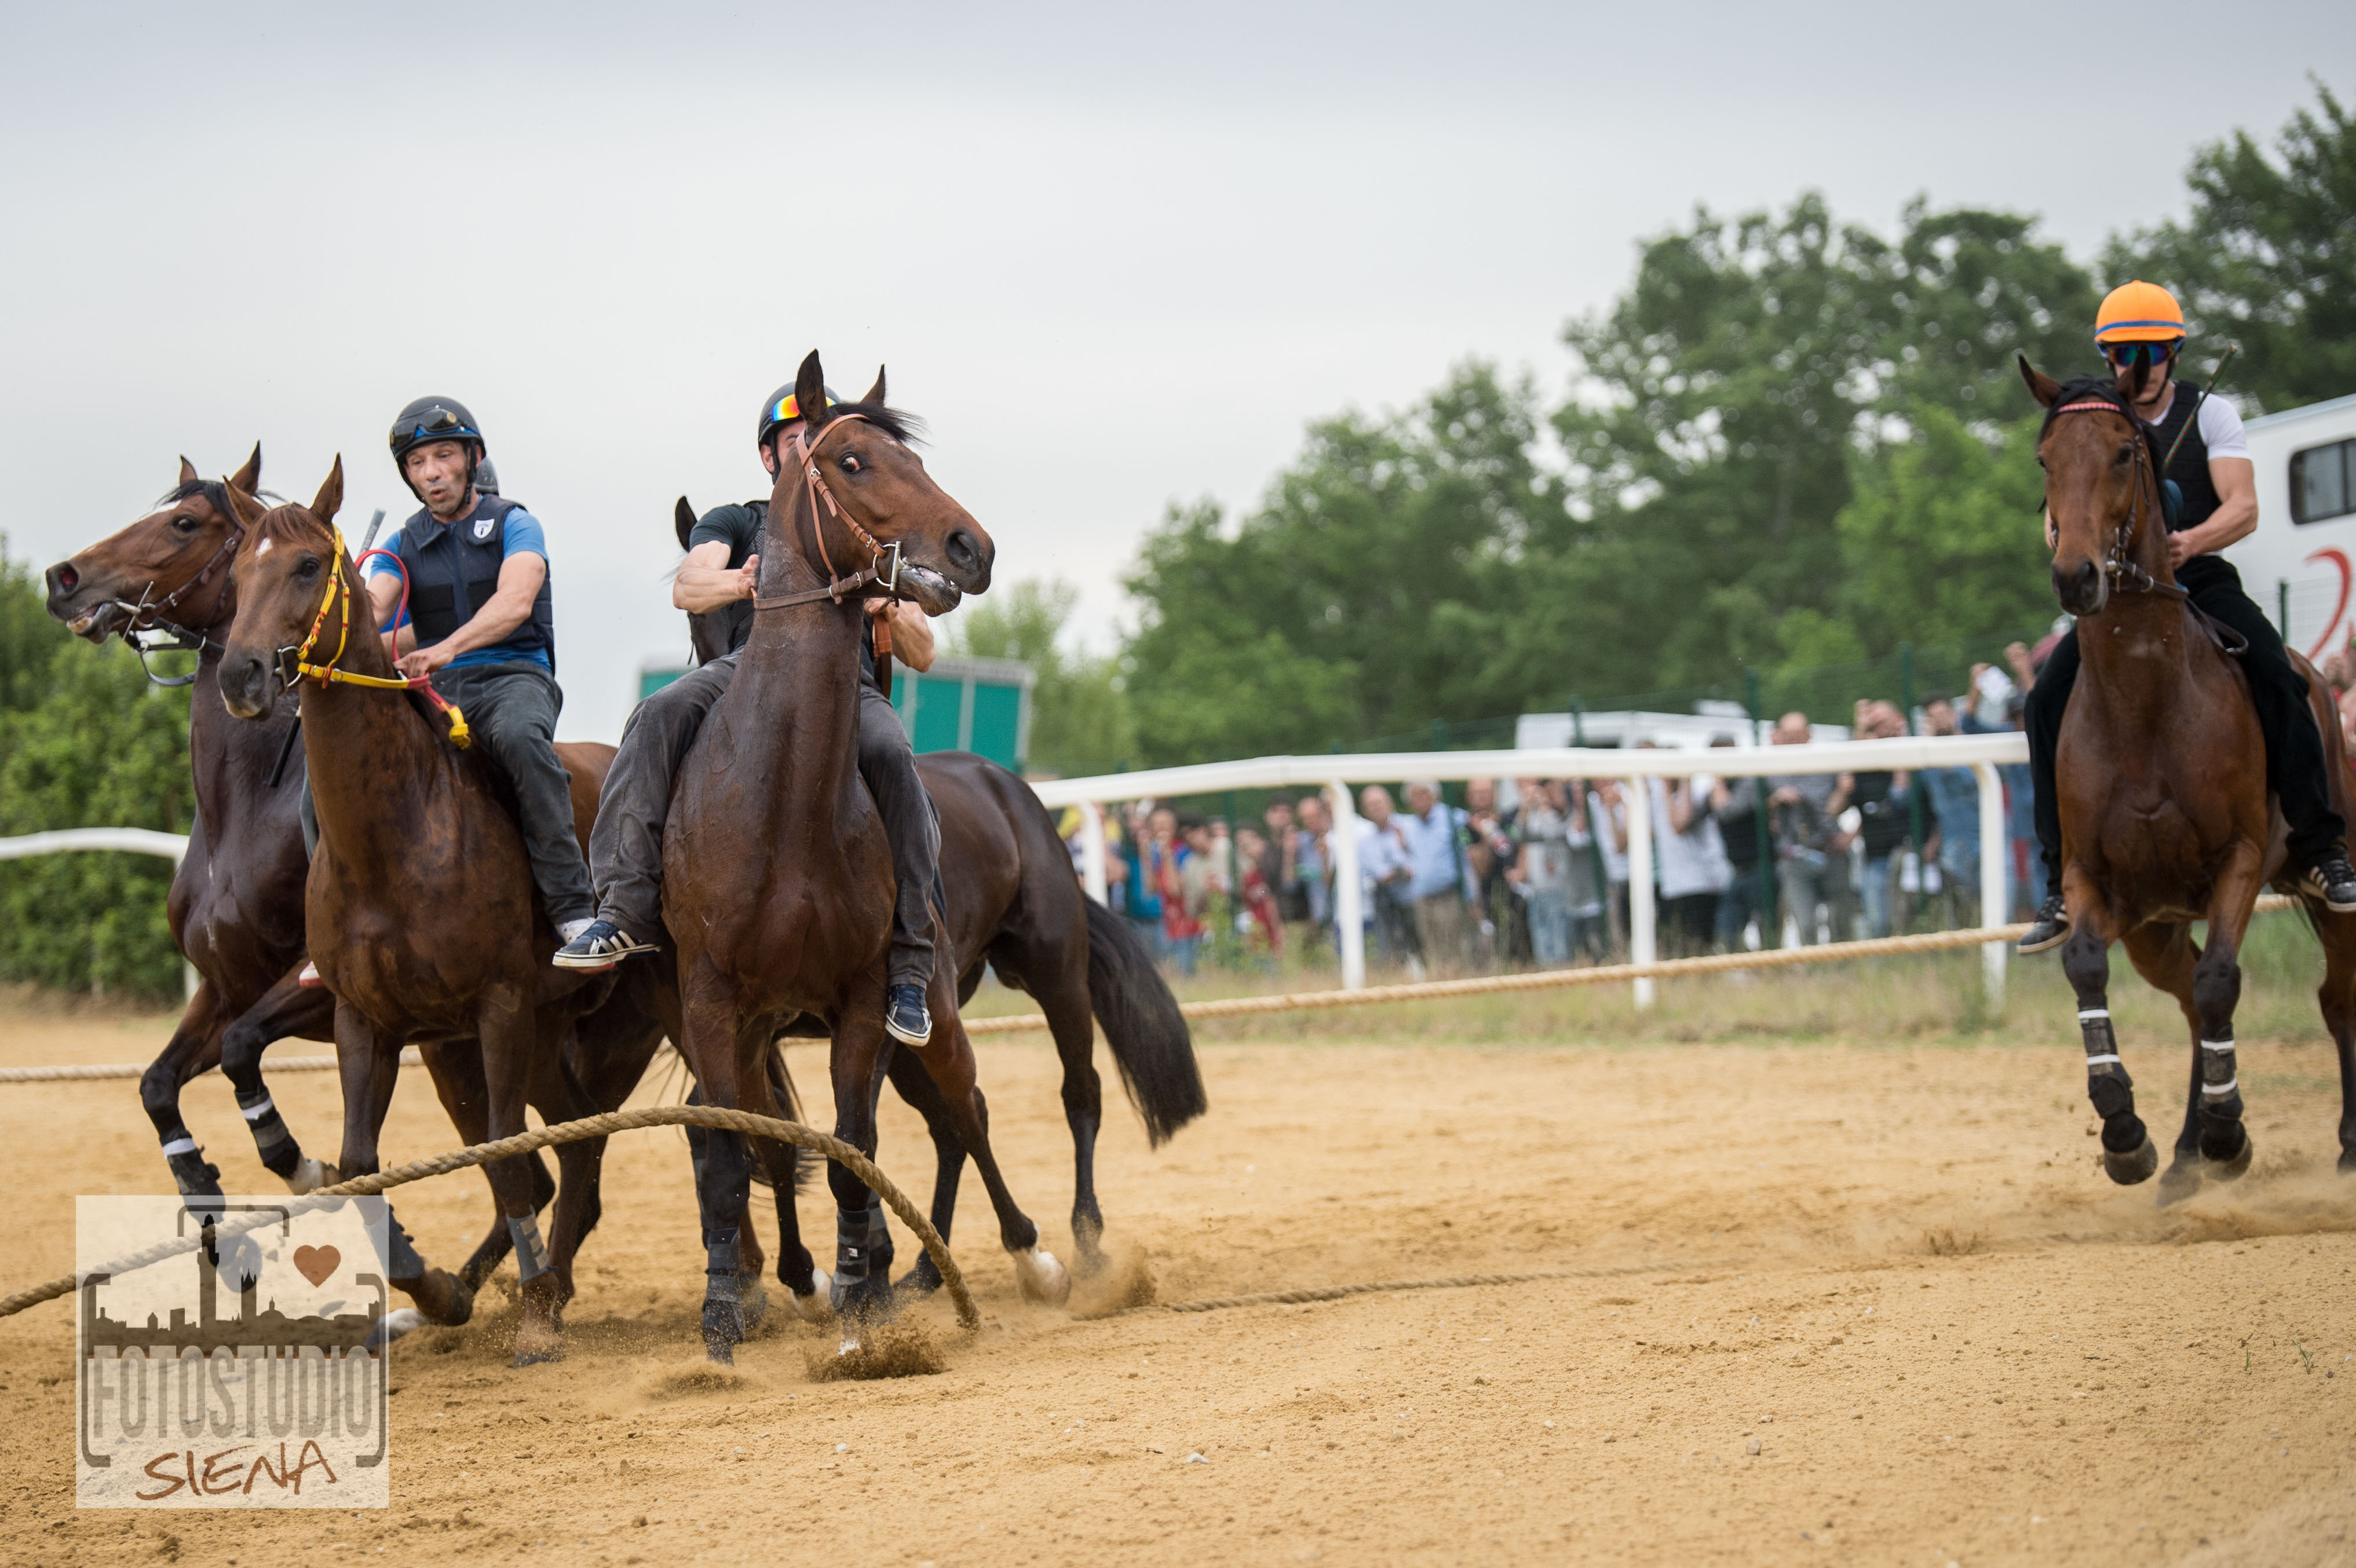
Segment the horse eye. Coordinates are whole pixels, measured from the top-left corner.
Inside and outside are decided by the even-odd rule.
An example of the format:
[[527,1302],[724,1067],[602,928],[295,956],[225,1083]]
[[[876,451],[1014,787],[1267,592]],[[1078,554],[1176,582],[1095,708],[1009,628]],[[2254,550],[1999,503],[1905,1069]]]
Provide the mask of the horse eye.
[[319,574],[321,568],[320,559],[316,555],[305,555],[297,564],[295,575],[305,580],[314,579]]
[[173,517],[172,525],[177,530],[184,534],[195,531],[197,525],[196,519],[189,516],[183,514]]
[[855,453],[845,452],[840,459],[840,467],[847,474],[858,474],[864,466]]

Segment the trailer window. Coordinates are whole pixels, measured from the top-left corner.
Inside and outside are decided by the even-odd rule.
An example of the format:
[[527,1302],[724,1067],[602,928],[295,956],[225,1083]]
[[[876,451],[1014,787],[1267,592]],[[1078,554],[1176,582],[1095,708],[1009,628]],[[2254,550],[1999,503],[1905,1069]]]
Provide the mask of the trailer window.
[[2333,444],[2307,449],[2291,456],[2289,484],[2294,523],[2304,525],[2356,512],[2356,441],[2343,441]]

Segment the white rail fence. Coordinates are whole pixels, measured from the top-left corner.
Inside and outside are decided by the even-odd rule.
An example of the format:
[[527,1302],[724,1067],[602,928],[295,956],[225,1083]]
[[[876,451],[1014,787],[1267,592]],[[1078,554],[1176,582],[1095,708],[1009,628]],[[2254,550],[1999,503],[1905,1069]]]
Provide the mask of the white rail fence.
[[[1704,750],[1542,748],[1462,752],[1269,757],[1033,784],[1044,805],[1082,806],[1082,878],[1090,894],[1101,902],[1108,896],[1102,808],[1105,803],[1258,789],[1322,789],[1333,816],[1334,913],[1345,990],[1365,987],[1365,919],[1353,786],[1412,779],[1550,778],[1622,781],[1628,822],[1630,957],[1634,964],[1652,964],[1658,955],[1649,779],[1697,776],[1737,777],[1971,767],[1977,781],[1982,925],[1995,930],[2007,924],[2007,841],[2002,788],[1995,767],[2027,762],[2026,737],[2008,734],[1906,738],[1779,747],[1741,746]],[[184,837],[138,828],[75,828],[0,839],[0,860],[63,851],[110,850],[146,853],[178,862],[189,843]],[[1983,947],[1984,977],[1991,1005],[2001,1005],[2008,944],[1993,940]],[[1652,1004],[1656,981],[1643,977],[1633,982],[1637,1006]]]
[[[1452,781],[1483,778],[1615,779],[1623,782],[1628,834],[1630,958],[1635,964],[1654,963],[1658,950],[1649,779],[1694,776],[1740,777],[1970,767],[1977,779],[1982,925],[1994,930],[2007,925],[2007,862],[2009,852],[1998,766],[2027,763],[2026,738],[2016,731],[1987,735],[1903,738],[1779,747],[1742,746],[1705,750],[1545,748],[1437,752],[1270,757],[1033,784],[1037,795],[1048,807],[1082,806],[1082,876],[1092,897],[1107,899],[1106,848],[1101,807],[1110,802],[1280,788],[1320,789],[1329,801],[1333,819],[1334,911],[1344,989],[1365,987],[1365,924],[1353,785],[1422,778]],[[1983,945],[1984,978],[1991,1006],[2002,1004],[2008,944],[1999,939]],[[1633,982],[1637,1007],[1651,1005],[1656,982],[1644,977]]]

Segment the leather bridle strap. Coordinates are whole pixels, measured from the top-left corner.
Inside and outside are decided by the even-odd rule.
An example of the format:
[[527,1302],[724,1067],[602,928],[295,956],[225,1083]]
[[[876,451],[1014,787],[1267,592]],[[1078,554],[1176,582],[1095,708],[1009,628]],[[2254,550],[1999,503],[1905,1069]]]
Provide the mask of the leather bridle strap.
[[[830,486],[823,480],[817,459],[817,444],[835,427],[866,420],[864,415],[853,412],[836,416],[813,437],[805,430],[794,432],[796,459],[803,470],[814,541],[829,581],[825,587],[782,595],[755,598],[752,604],[756,613],[828,600],[840,604],[848,594],[872,584],[882,586],[896,600],[899,546],[882,546],[833,496]],[[826,515],[839,520],[873,555],[871,566],[848,576],[838,575],[825,542],[821,502]],[[887,552],[893,559],[893,569],[887,575],[882,566]]]

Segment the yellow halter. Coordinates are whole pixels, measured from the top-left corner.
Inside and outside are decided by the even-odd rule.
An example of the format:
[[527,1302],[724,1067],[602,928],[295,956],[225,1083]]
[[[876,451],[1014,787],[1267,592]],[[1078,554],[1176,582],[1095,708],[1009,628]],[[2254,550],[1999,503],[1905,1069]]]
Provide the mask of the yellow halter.
[[[348,645],[351,616],[348,592],[341,568],[348,549],[339,528],[333,528],[336,549],[336,565],[310,631],[298,647],[280,651],[282,659],[291,651],[296,677],[374,688],[423,692],[431,704],[449,716],[449,738],[455,748],[466,749],[470,745],[470,734],[461,709],[436,691],[427,677],[385,678],[349,672],[337,667]],[[323,635],[326,619],[341,605],[337,650],[323,665],[307,662]],[[399,558],[393,551],[379,549],[367,551],[352,565],[357,573],[360,562],[374,555],[385,555],[400,565]],[[405,567],[402,571],[403,608],[409,596]]]

